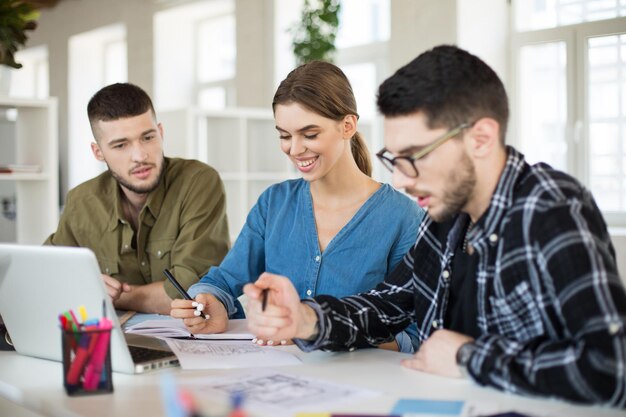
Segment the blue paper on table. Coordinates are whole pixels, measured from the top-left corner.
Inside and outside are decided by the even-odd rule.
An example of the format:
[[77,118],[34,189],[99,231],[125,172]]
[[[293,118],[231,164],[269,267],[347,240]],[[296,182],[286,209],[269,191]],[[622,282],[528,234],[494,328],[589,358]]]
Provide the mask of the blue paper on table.
[[453,416],[460,415],[463,409],[464,401],[433,400],[415,399],[400,399],[395,405],[391,413],[396,415],[413,414],[423,414],[440,415]]

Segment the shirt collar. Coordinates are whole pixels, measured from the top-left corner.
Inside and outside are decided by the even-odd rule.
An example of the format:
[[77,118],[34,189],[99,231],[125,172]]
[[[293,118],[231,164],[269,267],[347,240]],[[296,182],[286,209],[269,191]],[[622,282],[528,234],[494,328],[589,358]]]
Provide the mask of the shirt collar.
[[165,198],[167,187],[167,173],[169,162],[169,158],[164,158],[163,165],[163,172],[159,183],[156,189],[151,192],[147,200],[144,208],[146,213],[150,213],[154,221],[158,218],[163,202]]
[[471,242],[475,236],[489,236],[499,230],[499,226],[504,216],[513,203],[515,186],[523,173],[527,165],[523,154],[519,152],[511,146],[506,146],[507,158],[505,166],[501,174],[495,190],[491,198],[490,204],[487,210],[479,220],[468,236]]
[[114,230],[119,224],[127,222],[126,221],[124,216],[124,212],[122,207],[121,190],[115,178],[108,172],[109,178],[107,185],[107,193],[110,197],[114,204],[114,208],[111,212],[111,215],[109,225],[109,231]]

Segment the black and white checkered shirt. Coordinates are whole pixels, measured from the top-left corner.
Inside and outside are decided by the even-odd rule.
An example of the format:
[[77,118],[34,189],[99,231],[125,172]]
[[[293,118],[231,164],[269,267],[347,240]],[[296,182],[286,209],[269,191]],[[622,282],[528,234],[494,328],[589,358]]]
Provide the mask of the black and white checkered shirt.
[[[616,407],[626,407],[626,293],[618,275],[614,251],[603,218],[590,193],[573,178],[544,164],[528,165],[520,153],[508,146],[508,159],[488,209],[469,234],[469,241],[478,256],[476,295],[478,308],[477,323],[481,334],[475,341],[476,348],[467,369],[478,383],[521,394],[554,396],[580,402],[601,403]],[[420,343],[436,330],[447,327],[444,319],[449,290],[453,253],[469,218],[465,213],[446,223],[435,223],[427,216],[419,229],[416,244],[384,282],[368,293],[340,299],[323,295],[307,301],[317,311],[320,318],[320,335],[313,343],[296,342],[303,349],[343,350],[374,345],[387,341],[413,321],[417,323]]]

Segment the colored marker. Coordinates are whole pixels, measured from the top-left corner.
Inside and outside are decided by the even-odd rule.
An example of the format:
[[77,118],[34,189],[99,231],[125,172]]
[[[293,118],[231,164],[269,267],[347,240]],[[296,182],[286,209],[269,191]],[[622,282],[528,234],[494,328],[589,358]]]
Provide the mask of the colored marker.
[[79,383],[79,378],[82,371],[89,356],[90,338],[89,333],[82,333],[81,340],[76,350],[76,353],[67,373],[66,382],[71,385],[75,385]]
[[79,314],[81,317],[83,324],[88,320],[88,315],[86,309],[87,308],[83,305],[82,305],[78,307]]

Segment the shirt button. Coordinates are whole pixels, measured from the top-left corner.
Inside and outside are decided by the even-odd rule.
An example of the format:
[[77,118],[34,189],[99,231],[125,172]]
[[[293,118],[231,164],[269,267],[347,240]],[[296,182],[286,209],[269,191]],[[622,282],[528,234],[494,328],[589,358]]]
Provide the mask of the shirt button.
[[306,291],[306,293],[309,297],[312,293],[312,292],[310,289]]
[[109,268],[105,268],[105,272],[108,274],[110,271],[110,269]]
[[618,333],[621,327],[621,326],[619,323],[613,322],[609,324],[608,331],[610,335],[614,335]]
[[143,266],[145,266],[145,261],[142,261],[141,264]]
[[128,249],[128,245],[126,243],[124,246],[125,249]]
[[157,252],[157,256],[159,256],[160,257],[162,253],[160,250],[158,251]]
[[447,280],[449,278],[450,274],[450,273],[448,270],[444,270],[442,274],[443,278]]
[[315,261],[318,262],[319,262],[321,258],[319,255],[315,257]]
[[436,320],[435,319],[432,323],[432,327],[436,329],[439,327],[439,322]]
[[498,235],[494,233],[489,236],[489,239],[491,243],[496,243],[498,239]]

